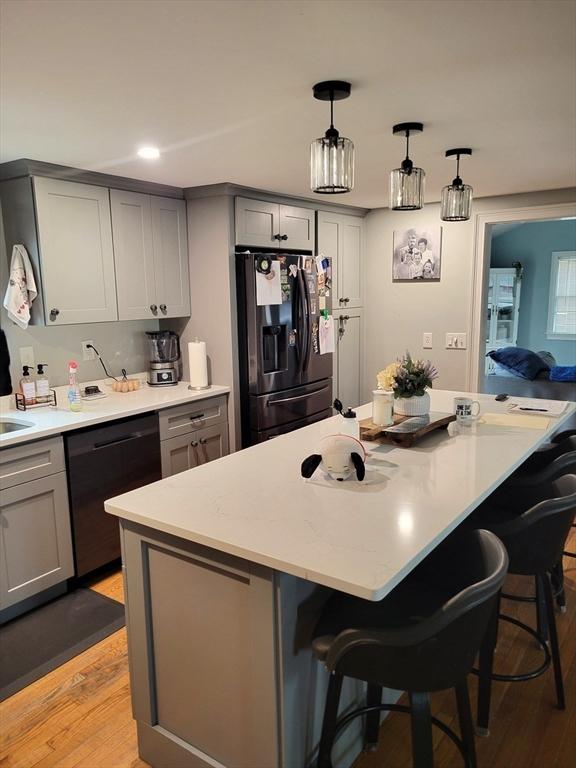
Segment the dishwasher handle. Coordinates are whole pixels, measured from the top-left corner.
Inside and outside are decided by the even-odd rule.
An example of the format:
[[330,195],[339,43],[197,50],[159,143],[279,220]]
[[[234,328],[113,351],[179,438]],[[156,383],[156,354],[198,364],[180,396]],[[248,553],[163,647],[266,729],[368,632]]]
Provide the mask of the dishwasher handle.
[[137,432],[109,440],[93,444],[92,449],[94,451],[98,450],[129,441],[143,437],[147,433],[143,432]]

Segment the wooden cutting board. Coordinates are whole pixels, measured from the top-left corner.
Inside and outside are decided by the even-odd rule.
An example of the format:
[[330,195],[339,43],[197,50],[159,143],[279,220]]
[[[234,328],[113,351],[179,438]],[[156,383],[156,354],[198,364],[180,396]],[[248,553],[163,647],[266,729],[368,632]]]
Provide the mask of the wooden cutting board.
[[[456,421],[456,415],[443,413],[431,412],[427,416],[428,421],[419,425],[414,421],[415,427],[412,431],[402,432],[387,432],[391,428],[374,425],[370,418],[360,421],[360,439],[381,443],[391,443],[403,447],[410,447],[425,435],[437,429],[446,429],[450,423]],[[408,417],[394,414],[394,427],[412,419],[424,420],[424,417]],[[411,426],[407,423],[406,427]]]

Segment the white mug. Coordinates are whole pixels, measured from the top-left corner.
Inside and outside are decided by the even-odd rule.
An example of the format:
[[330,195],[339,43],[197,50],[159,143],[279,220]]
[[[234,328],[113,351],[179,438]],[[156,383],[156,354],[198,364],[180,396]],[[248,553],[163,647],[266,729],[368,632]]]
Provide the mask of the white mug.
[[[469,424],[480,415],[480,411],[481,407],[479,402],[466,397],[456,397],[454,400],[454,411],[457,417],[457,423],[465,425]],[[474,414],[474,406],[478,407]]]

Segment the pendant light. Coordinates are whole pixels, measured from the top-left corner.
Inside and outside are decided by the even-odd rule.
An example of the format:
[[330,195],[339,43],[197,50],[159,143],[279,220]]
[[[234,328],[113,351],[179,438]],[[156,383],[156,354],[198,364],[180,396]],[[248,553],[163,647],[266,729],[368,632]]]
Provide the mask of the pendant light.
[[346,193],[352,190],[354,182],[354,144],[349,138],[341,137],[333,122],[333,102],[349,98],[351,91],[351,84],[343,81],[325,81],[317,84],[313,87],[314,98],[323,101],[330,101],[330,128],[326,131],[324,136],[313,141],[311,145],[310,163],[311,177],[311,190],[317,193],[332,194]]
[[443,188],[441,200],[441,219],[444,221],[465,221],[470,219],[472,195],[473,190],[471,186],[463,184],[462,180],[459,175],[460,155],[471,155],[473,151],[469,148],[458,148],[445,151],[445,156],[448,157],[456,156],[457,160],[456,171],[456,175],[451,184]]
[[406,136],[406,156],[400,167],[390,172],[390,209],[395,210],[417,210],[423,208],[424,197],[425,173],[423,169],[414,166],[409,156],[409,143],[410,135],[414,133],[422,133],[424,124],[416,122],[399,123],[393,127],[393,134]]

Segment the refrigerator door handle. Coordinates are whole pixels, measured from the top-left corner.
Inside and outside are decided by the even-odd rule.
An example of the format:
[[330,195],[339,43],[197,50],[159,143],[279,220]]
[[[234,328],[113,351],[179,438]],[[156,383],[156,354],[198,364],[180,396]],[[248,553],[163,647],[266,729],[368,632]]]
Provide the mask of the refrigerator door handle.
[[312,343],[311,335],[312,329],[312,325],[310,311],[310,296],[306,277],[304,274],[302,279],[304,290],[304,300],[306,324],[306,351],[304,361],[303,371],[307,371],[309,363]]
[[319,389],[309,392],[305,394],[292,397],[279,399],[275,400],[269,400],[266,402],[266,406],[269,407],[290,402],[299,401],[310,397],[311,396],[327,390],[329,386],[324,386]]
[[301,337],[301,345],[300,370],[301,374],[305,370],[309,346],[308,319],[305,286],[305,279],[300,268],[298,272],[299,295],[298,297],[300,310],[299,319],[299,325],[298,332]]

